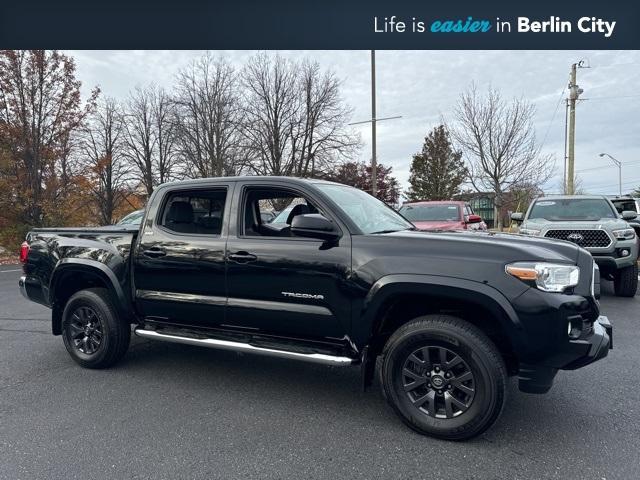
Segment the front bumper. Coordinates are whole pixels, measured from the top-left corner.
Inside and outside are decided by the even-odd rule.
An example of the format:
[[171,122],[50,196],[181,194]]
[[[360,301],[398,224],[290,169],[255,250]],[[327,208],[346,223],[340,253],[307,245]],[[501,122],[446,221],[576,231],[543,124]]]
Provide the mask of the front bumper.
[[[601,251],[594,251],[587,249],[591,254],[594,260],[605,274],[609,274],[614,272],[619,269],[633,265],[637,261],[639,253],[638,248],[639,243],[637,238],[630,240],[617,240],[614,244],[612,248],[605,252]],[[623,253],[627,253],[625,256]]]
[[563,355],[550,359],[550,364],[538,364],[534,365],[524,364],[520,365],[519,374],[519,390],[528,393],[546,393],[551,387],[558,369],[567,370],[572,370],[580,368],[602,359],[608,355],[609,350],[613,348],[613,327],[606,316],[600,316],[593,324],[592,332],[588,337],[569,341],[572,352],[584,351],[584,354],[567,363],[563,363],[567,358]]

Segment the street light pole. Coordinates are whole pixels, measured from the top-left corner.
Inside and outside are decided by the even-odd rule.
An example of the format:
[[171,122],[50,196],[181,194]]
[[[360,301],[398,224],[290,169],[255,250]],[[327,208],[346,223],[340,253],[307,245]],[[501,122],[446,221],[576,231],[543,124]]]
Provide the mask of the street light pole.
[[372,128],[372,157],[371,161],[372,173],[372,195],[377,198],[377,169],[376,146],[376,87],[375,50],[371,50],[371,90],[372,118],[371,124]]
[[377,182],[377,136],[376,132],[377,122],[402,118],[402,116],[396,116],[380,118],[376,118],[376,78],[375,55],[375,50],[371,50],[371,101],[372,115],[370,120],[359,121],[350,123],[347,125],[357,125],[371,122],[372,132],[372,143],[371,148],[372,152],[371,165],[371,173],[372,179],[371,192],[373,196],[377,196],[378,189]]
[[606,153],[600,153],[599,156],[601,157],[606,156],[610,158],[614,164],[618,167],[619,173],[619,195],[622,195],[622,187],[621,174],[621,170],[622,162],[621,162],[612,156]]

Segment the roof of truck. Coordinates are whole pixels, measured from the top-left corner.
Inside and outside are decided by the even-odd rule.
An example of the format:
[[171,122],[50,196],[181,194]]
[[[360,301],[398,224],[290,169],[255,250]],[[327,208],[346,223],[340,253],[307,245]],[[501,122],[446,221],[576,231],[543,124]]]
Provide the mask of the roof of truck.
[[247,175],[245,176],[209,177],[205,178],[192,179],[169,182],[161,185],[161,187],[167,187],[181,185],[198,185],[222,182],[226,183],[233,182],[251,180],[259,182],[285,182],[301,184],[330,184],[343,185],[339,183],[326,180],[309,178],[303,178],[287,176],[257,176]]
[[558,200],[581,199],[607,199],[606,195],[550,195],[546,196],[542,196],[535,199],[537,200]]

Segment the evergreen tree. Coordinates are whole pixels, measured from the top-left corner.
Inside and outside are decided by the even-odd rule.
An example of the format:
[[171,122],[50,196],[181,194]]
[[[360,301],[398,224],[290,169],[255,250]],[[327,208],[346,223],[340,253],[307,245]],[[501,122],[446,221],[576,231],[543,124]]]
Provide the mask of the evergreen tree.
[[412,201],[421,200],[449,200],[456,194],[460,192],[460,188],[467,176],[467,170],[461,158],[463,153],[454,149],[449,138],[449,134],[444,125],[439,125],[432,130],[425,139],[421,153],[414,155],[410,171],[410,187],[407,193],[408,199]]

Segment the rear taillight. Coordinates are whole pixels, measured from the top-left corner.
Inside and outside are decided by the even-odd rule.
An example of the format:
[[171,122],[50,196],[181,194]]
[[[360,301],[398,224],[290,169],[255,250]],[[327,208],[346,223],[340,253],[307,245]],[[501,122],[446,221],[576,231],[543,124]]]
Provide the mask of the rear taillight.
[[29,249],[30,249],[29,245],[26,241],[21,244],[20,253],[20,262],[24,264],[25,263],[26,263],[28,259]]

